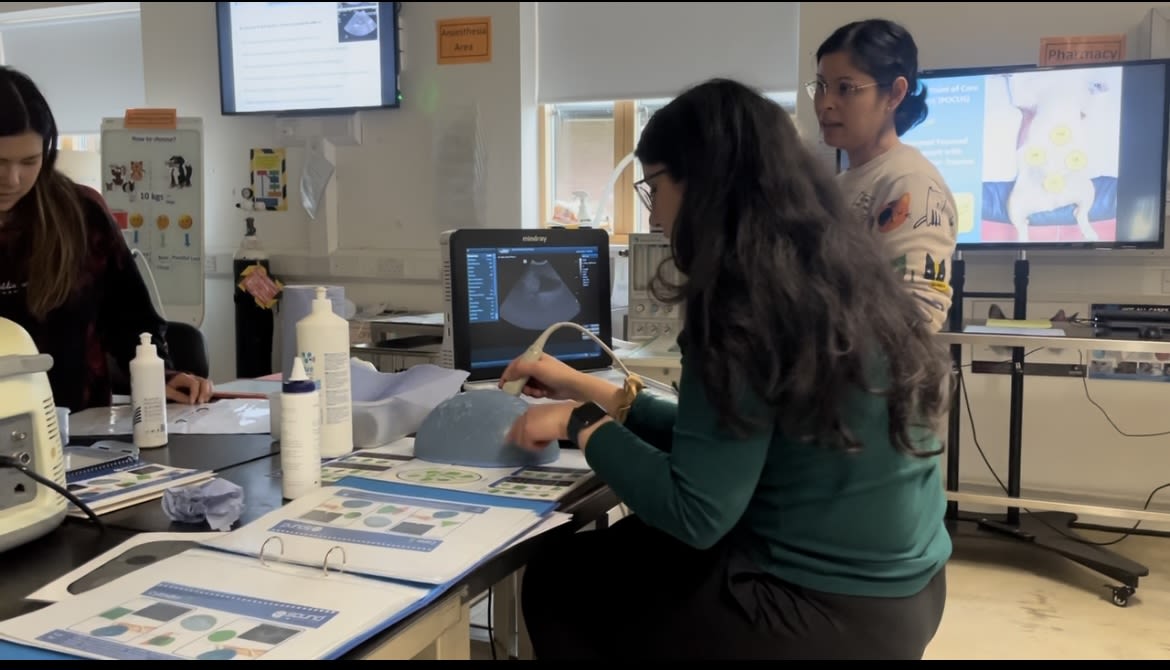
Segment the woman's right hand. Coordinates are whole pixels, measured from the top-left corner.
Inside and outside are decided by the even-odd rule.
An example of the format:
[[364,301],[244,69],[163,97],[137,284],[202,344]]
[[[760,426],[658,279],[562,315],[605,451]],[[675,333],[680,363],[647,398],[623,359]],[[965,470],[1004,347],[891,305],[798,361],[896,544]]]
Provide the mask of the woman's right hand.
[[553,356],[542,354],[538,360],[525,360],[522,356],[515,359],[509,364],[502,374],[499,384],[501,388],[508,382],[528,376],[528,380],[522,391],[526,395],[536,398],[583,401],[587,400],[586,394],[590,377],[584,373],[574,369]]

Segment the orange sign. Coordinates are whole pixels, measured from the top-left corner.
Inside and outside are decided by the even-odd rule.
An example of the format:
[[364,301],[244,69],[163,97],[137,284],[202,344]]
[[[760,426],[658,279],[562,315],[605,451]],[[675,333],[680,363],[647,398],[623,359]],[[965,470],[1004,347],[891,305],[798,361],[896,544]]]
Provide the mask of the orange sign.
[[123,128],[173,130],[177,128],[177,110],[173,108],[140,108],[136,109],[127,109],[124,116]]
[[1109,35],[1050,37],[1042,38],[1041,43],[1039,65],[1043,67],[1053,66],[1098,63],[1119,62],[1125,60],[1126,38],[1124,34]]
[[437,42],[438,48],[437,61],[439,65],[491,62],[491,17],[473,17],[473,18],[445,19],[437,21]]

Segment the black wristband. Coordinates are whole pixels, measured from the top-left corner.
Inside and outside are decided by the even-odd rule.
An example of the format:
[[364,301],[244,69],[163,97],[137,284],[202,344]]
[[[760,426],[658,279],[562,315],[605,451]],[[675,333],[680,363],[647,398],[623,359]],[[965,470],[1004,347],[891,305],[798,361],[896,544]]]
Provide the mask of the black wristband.
[[569,418],[566,432],[570,442],[579,446],[579,442],[578,437],[581,431],[608,416],[605,410],[600,406],[594,403],[586,403],[572,410]]

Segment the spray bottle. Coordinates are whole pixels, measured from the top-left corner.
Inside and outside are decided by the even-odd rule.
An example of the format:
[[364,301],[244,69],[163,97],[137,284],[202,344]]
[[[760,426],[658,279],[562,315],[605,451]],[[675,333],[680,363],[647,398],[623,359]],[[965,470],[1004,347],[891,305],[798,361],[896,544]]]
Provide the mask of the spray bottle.
[[130,363],[131,398],[133,415],[133,443],[140,448],[152,448],[165,446],[168,442],[165,368],[149,333],[140,333],[140,343],[137,347],[135,357]]
[[[310,313],[296,323],[296,337],[298,354],[310,379],[317,383],[321,413],[321,457],[337,458],[353,451],[353,426],[351,408],[350,351],[349,326],[347,321],[335,313],[325,287],[317,287]],[[286,411],[282,404],[282,416]]]

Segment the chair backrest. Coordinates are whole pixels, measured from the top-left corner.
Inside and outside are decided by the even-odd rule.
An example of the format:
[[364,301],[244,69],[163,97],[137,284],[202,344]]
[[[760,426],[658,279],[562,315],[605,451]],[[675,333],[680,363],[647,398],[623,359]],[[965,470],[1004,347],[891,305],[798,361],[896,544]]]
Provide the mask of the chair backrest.
[[208,378],[210,374],[207,350],[205,340],[201,331],[191,324],[171,321],[167,323],[166,339],[172,362],[177,370],[190,373],[203,378]]
[[[189,324],[176,322],[168,322],[166,337],[171,360],[176,371],[187,372],[205,378],[209,378],[209,364],[205,340],[200,330]],[[112,357],[107,355],[108,366],[113,394],[130,395],[130,383],[128,372],[120,369]]]

